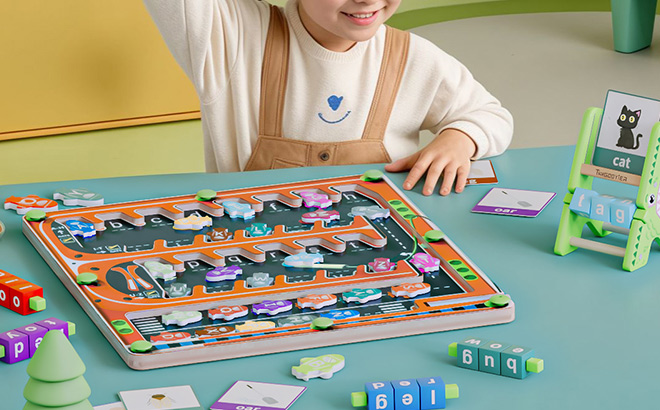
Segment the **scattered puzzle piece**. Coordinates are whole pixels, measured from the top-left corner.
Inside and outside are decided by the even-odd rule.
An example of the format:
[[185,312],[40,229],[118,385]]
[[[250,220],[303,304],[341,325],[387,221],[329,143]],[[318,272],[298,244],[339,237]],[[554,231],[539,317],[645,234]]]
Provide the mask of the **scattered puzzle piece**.
[[304,191],[299,193],[304,202],[305,207],[313,207],[324,208],[328,207],[332,205],[332,201],[329,199],[328,195],[309,191]]
[[251,208],[249,204],[246,204],[233,201],[225,201],[221,203],[224,208],[226,213],[232,218],[242,218],[245,220],[255,217],[255,210]]
[[241,325],[236,325],[236,331],[241,332],[261,331],[273,328],[277,325],[271,321],[247,321]]
[[250,277],[246,279],[246,284],[247,282],[248,287],[254,288],[259,287],[264,287],[272,285],[274,281],[274,278],[271,278],[269,273],[260,272],[256,272]]
[[166,282],[176,279],[176,272],[173,266],[169,264],[165,264],[157,261],[146,261],[143,265],[152,278],[156,279],[160,279]]
[[202,320],[202,316],[201,312],[197,311],[173,311],[172,313],[163,315],[162,318],[162,323],[165,325],[170,325],[175,324],[182,327],[192,323],[198,322]]
[[345,359],[342,355],[336,354],[326,354],[326,355],[310,358],[301,358],[299,366],[292,366],[292,374],[299,379],[307,381],[311,378],[316,378],[329,379],[337,372],[344,368],[345,364]]
[[254,304],[252,307],[253,314],[258,315],[264,313],[270,316],[289,311],[292,309],[293,303],[287,300],[271,301],[266,300],[260,303]]
[[362,215],[372,220],[380,218],[388,218],[390,215],[390,210],[381,207],[377,205],[373,205],[371,206],[357,206],[352,208],[350,213],[354,216]]
[[245,228],[245,231],[249,233],[251,237],[259,237],[268,235],[272,233],[273,229],[268,227],[266,223],[254,223],[249,227]]
[[3,236],[6,230],[5,226],[2,222],[1,220],[0,223],[0,239]]
[[217,282],[229,280],[235,280],[237,276],[242,274],[242,268],[238,266],[233,265],[229,266],[223,266],[217,267],[206,273],[206,281],[211,282]]
[[213,228],[207,235],[211,241],[217,242],[220,241],[230,240],[232,236],[232,233],[227,228],[223,228],[219,227],[220,228]]
[[69,229],[72,235],[77,236],[81,236],[84,238],[88,238],[92,237],[96,235],[96,230],[93,224],[76,220],[67,220],[65,223]]
[[235,319],[241,317],[248,315],[249,309],[245,306],[220,306],[216,308],[208,310],[208,315],[210,319],[217,320],[221,319],[226,321],[230,321]]
[[212,226],[212,221],[211,217],[207,216],[202,217],[198,215],[191,215],[184,218],[176,219],[174,222],[173,229],[178,230],[198,230],[202,229],[207,226]]
[[341,297],[347,302],[357,302],[363,304],[371,301],[380,299],[382,297],[382,293],[379,289],[371,288],[366,289],[354,289],[348,292],[344,292]]
[[335,210],[316,210],[316,211],[304,213],[301,218],[301,222],[306,223],[313,223],[318,220],[328,223],[334,220],[340,220],[340,213]]
[[173,298],[178,297],[184,297],[188,295],[190,289],[189,289],[187,284],[185,283],[172,283],[166,290],[169,296]]
[[14,209],[19,215],[23,215],[32,210],[42,210],[46,212],[58,211],[58,204],[53,200],[47,199],[34,195],[29,195],[24,197],[18,197],[12,196],[6,199],[4,203],[4,209]]
[[56,200],[62,200],[64,205],[69,206],[99,206],[104,204],[104,199],[102,195],[83,188],[76,188],[72,189],[68,188],[62,188],[54,191],[53,198]]
[[187,340],[191,338],[191,334],[184,332],[179,331],[175,332],[162,332],[158,335],[154,336],[150,336],[150,341],[153,343],[160,343],[164,342],[171,343],[176,343],[181,342]]
[[312,253],[302,252],[297,254],[288,256],[284,258],[282,265],[286,267],[292,267],[313,265],[314,264],[323,262],[323,255],[316,253]]
[[426,273],[438,271],[440,267],[440,259],[431,256],[425,253],[416,253],[411,259],[411,263],[421,271],[421,272]]
[[367,264],[370,270],[371,271],[376,273],[381,272],[385,272],[393,270],[396,266],[396,263],[390,262],[390,258],[376,258],[374,261]]
[[333,294],[312,294],[297,299],[297,302],[300,308],[305,308],[309,307],[316,310],[325,307],[333,305],[337,303],[337,297]]
[[359,317],[360,315],[359,311],[354,310],[350,309],[344,310],[332,310],[328,312],[321,313],[321,316],[335,320],[348,319]]
[[422,282],[423,283],[405,283],[391,288],[392,293],[397,297],[402,296],[408,298],[413,298],[420,295],[428,293],[432,290],[430,284]]

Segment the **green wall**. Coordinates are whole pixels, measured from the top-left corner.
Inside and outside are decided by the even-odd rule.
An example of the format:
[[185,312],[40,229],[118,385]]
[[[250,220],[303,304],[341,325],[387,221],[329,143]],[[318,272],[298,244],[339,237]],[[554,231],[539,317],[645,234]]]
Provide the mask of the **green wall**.
[[[195,172],[204,171],[201,125],[199,121],[184,121],[175,123],[143,126],[0,142],[0,184],[137,175]],[[406,29],[437,22],[481,16],[522,13],[574,11],[610,11],[610,2],[605,0],[404,0],[399,11],[389,22],[394,26]],[[273,0],[274,3],[284,4],[285,0]]]

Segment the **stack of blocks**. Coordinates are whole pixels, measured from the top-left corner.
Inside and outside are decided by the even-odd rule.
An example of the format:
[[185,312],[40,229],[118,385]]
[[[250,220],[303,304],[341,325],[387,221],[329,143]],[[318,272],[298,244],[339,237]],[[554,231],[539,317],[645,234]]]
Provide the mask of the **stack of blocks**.
[[524,379],[530,372],[539,373],[543,370],[544,364],[542,359],[534,358],[534,351],[526,347],[506,344],[494,341],[487,341],[476,338],[468,338],[459,343],[453,343],[449,345],[449,355],[457,358],[457,366],[480,371],[520,379]]
[[634,214],[637,208],[634,200],[623,198],[619,198],[607,195],[599,195],[597,192],[577,187],[573,194],[568,208],[575,214],[594,220],[610,223],[615,226],[629,229],[631,225]]
[[0,305],[23,315],[27,315],[44,310],[46,306],[46,302],[43,296],[43,289],[40,287],[4,271],[0,270]]
[[458,398],[459,394],[457,384],[445,384],[441,377],[428,377],[430,378],[409,379],[393,381],[365,383],[365,392],[358,392],[352,393],[352,403],[353,407],[367,406],[368,410],[422,410],[445,409],[446,399]]
[[36,351],[46,333],[51,330],[57,330],[62,331],[67,338],[71,335],[75,334],[75,324],[54,318],[49,318],[32,324],[2,333],[0,333],[0,360],[7,363],[15,363],[32,357]]

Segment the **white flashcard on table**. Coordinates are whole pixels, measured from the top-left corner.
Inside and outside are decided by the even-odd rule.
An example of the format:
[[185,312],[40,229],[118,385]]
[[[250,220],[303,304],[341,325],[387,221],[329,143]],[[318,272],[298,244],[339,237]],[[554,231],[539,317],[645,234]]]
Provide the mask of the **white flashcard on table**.
[[552,200],[556,194],[552,192],[535,191],[504,188],[492,188],[477,204],[472,210],[472,212],[481,213],[499,214],[512,216],[533,217],[537,216],[547,205]]
[[120,392],[119,395],[126,409],[127,410],[179,409],[201,409],[201,406],[192,389],[188,384],[183,386],[177,386],[147,389],[127,391]]
[[288,409],[302,394],[305,391],[306,387],[301,386],[266,383],[240,380],[236,382],[211,406],[211,410],[237,410],[251,408],[258,408],[261,410],[275,410]]
[[94,410],[127,410],[121,402],[117,402],[115,403],[111,403],[103,405],[96,406],[95,405]]
[[471,162],[471,168],[467,178],[467,182],[466,185],[494,184],[498,183],[498,179],[496,175],[491,160],[479,160]]

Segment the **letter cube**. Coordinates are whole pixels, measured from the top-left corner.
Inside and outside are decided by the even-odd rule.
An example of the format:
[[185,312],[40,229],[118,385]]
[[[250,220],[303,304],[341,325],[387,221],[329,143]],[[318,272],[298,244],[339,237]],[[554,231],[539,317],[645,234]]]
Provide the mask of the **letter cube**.
[[610,203],[610,223],[613,225],[624,228],[630,228],[634,214],[637,208],[635,203],[633,200],[622,198],[618,198]]
[[509,345],[494,341],[490,341],[484,345],[479,347],[479,370],[485,372],[500,375],[500,355],[502,351],[506,349]]
[[365,391],[367,394],[367,406],[368,410],[395,410],[394,399],[394,391],[391,383],[387,381],[385,382],[376,382],[366,383],[365,387]]
[[32,357],[42,340],[45,334],[50,330],[46,328],[35,324],[31,324],[15,329],[15,330],[28,336],[29,353],[29,357]]
[[533,359],[534,352],[533,349],[521,346],[510,346],[501,353],[501,375],[509,377],[523,379],[531,372],[538,373],[543,370],[543,361],[538,359],[534,363],[530,363],[534,368],[528,368],[527,362]]
[[444,409],[446,406],[446,399],[445,384],[441,377],[430,377],[428,378],[421,378],[417,379],[420,391],[420,410],[427,410]]
[[29,352],[29,340],[27,335],[15,330],[11,330],[11,331],[0,333],[0,345],[4,347],[5,355],[0,360],[9,364],[24,360],[30,357]]
[[53,317],[53,318],[46,319],[35,323],[37,325],[45,328],[48,330],[58,330],[62,331],[67,338],[70,337],[70,334],[74,334],[73,330],[70,333],[70,323]]
[[573,194],[571,201],[569,205],[569,209],[574,213],[581,216],[588,218],[590,217],[591,207],[592,198],[598,196],[598,193],[594,191],[581,188],[578,187]]
[[395,410],[418,410],[420,407],[420,391],[418,383],[415,379],[402,380],[392,381],[391,383],[394,389],[394,406]]
[[[40,300],[45,301],[43,298],[43,289],[40,287],[24,280],[19,279],[19,281],[11,284],[9,293],[10,303],[9,308],[23,315],[31,314],[43,309],[46,305],[34,305],[31,300],[35,301]],[[32,307],[36,307],[38,309],[33,309]]]
[[479,355],[478,351],[481,346],[485,345],[486,341],[481,339],[472,338],[468,338],[457,344],[457,362],[458,366],[475,370],[479,370]]
[[606,222],[610,222],[610,204],[617,198],[607,195],[599,195],[592,198],[591,203],[591,211],[589,216],[591,219]]

